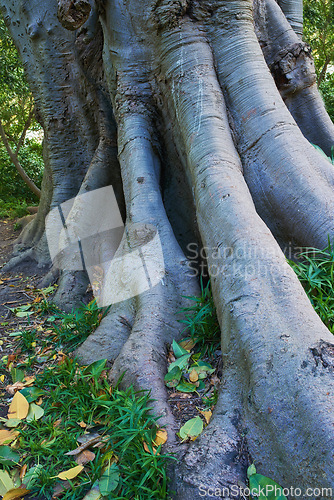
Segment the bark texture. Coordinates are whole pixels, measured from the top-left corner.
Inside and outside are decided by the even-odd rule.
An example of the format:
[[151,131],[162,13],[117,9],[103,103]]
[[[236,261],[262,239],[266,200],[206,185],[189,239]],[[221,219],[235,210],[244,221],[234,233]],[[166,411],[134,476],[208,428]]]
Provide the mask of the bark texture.
[[[70,198],[112,184],[126,225],[122,245],[136,250],[148,236],[149,227],[156,228],[161,241],[166,273],[156,287],[112,307],[98,329],[77,351],[84,364],[107,356],[113,363],[110,376],[114,381],[126,370],[122,383],[152,390],[156,409],[169,431],[169,447],[179,453],[180,460],[171,473],[175,500],[203,498],[203,488],[228,488],[246,482],[246,469],[251,456],[260,473],[271,477],[285,487],[328,488],[334,485],[333,337],[318,318],[282,251],[287,245],[324,247],[334,232],[333,167],[309,142],[319,145],[328,153],[334,142],[334,129],[317,90],[314,68],[309,49],[302,41],[302,2],[298,0],[132,0],[78,1],[0,0],[0,4],[27,71],[45,134],[45,172],[40,209],[35,222],[26,229],[21,239],[20,254],[8,266],[16,266],[20,258],[34,258],[41,264],[50,263],[44,236],[44,218],[49,210]],[[175,442],[175,423],[167,403],[164,385],[166,344],[181,336],[176,313],[187,304],[186,296],[197,294],[199,285],[188,268],[187,245],[195,241],[205,248],[222,333],[223,383],[212,421],[197,440],[181,452]],[[62,271],[56,300],[70,308],[84,294],[88,281],[85,271]],[[73,216],[80,215],[79,204],[73,204]],[[159,269],[154,254],[150,262]]]

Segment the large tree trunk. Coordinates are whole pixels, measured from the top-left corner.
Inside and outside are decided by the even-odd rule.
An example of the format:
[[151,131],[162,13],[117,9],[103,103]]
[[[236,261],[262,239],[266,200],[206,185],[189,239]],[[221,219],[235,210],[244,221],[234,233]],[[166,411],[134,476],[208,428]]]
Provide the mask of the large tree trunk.
[[[312,308],[298,280],[286,262],[283,250],[300,246],[324,247],[334,232],[333,166],[307,141],[315,142],[328,152],[334,143],[334,128],[325,111],[315,83],[315,75],[309,51],[298,37],[302,31],[301,1],[286,0],[187,0],[79,1],[59,0],[58,18],[56,0],[29,1],[0,0],[4,15],[23,59],[46,135],[45,146],[46,171],[38,220],[26,230],[22,238],[23,258],[32,257],[44,265],[48,260],[44,226],[46,212],[72,197],[112,184],[126,225],[122,245],[134,250],[145,242],[153,225],[160,239],[165,267],[164,277],[151,289],[113,305],[98,329],[77,351],[84,363],[108,356],[113,363],[111,375],[114,380],[126,369],[123,384],[149,389],[157,399],[155,408],[169,429],[170,446],[175,445],[174,422],[166,400],[163,378],[166,368],[163,354],[167,343],[181,334],[175,315],[186,302],[185,296],[197,294],[197,284],[187,265],[187,244],[198,240],[205,249],[222,333],[223,383],[213,419],[199,439],[188,448],[172,475],[176,499],[202,498],[199,486],[223,488],[245,482],[246,448],[262,473],[272,477],[285,487],[324,488],[334,486],[333,338]],[[61,271],[58,301],[71,306],[84,293],[88,280],[84,270]],[[80,221],[80,204],[75,202],[70,216]],[[158,274],[159,264],[152,255],[151,264]],[[107,278],[107,286],[113,286],[113,276]],[[9,266],[18,264],[17,256]]]

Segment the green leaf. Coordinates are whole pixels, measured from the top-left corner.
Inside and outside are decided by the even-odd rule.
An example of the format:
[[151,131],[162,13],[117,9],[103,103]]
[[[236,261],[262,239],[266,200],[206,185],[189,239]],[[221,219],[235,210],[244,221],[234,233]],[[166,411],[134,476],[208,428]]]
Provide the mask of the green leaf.
[[34,314],[34,311],[20,311],[14,314],[16,315],[16,316],[20,318],[28,317],[33,314]]
[[12,368],[10,371],[11,376],[13,383],[20,382],[22,382],[24,378],[25,374],[24,371],[21,370],[17,368]]
[[116,489],[119,483],[120,475],[118,467],[116,464],[113,464],[105,470],[100,479],[98,485],[99,483],[99,489],[101,494],[105,496],[109,495],[110,493]]
[[191,354],[188,353],[183,355],[175,361],[169,365],[168,370],[168,372],[172,371],[176,366],[180,368],[180,370],[184,369],[187,366],[189,358],[190,358]]
[[27,489],[31,489],[31,488],[38,478],[43,468],[42,464],[39,464],[28,470],[22,481],[22,485],[23,483]]
[[20,458],[20,455],[12,450],[10,447],[6,446],[0,446],[0,463],[7,466],[12,466],[18,463]]
[[37,400],[40,396],[44,395],[44,391],[40,389],[33,386],[31,387],[27,387],[22,389],[20,392],[26,399],[28,402],[29,403],[30,403]]
[[188,370],[189,372],[194,369],[197,372],[199,380],[200,379],[204,379],[209,375],[213,374],[215,371],[215,369],[210,366],[211,365],[205,364],[209,366],[199,366],[196,364],[192,364]]
[[14,428],[21,424],[22,423],[22,419],[14,418],[10,419],[6,419],[4,422],[4,425],[8,428]]
[[105,368],[107,361],[107,359],[102,359],[92,363],[92,364],[86,367],[83,373],[92,377],[96,380],[98,380],[98,379]]
[[186,422],[181,428],[179,432],[179,437],[183,440],[189,439],[187,438],[193,439],[199,436],[203,430],[203,422],[201,418],[202,417],[197,416],[197,417],[191,419]]
[[44,409],[34,403],[30,403],[28,415],[27,414],[26,421],[29,423],[35,420],[37,421],[38,420],[44,415]]
[[181,392],[188,393],[194,392],[198,389],[196,385],[194,384],[183,381],[181,381],[176,387],[177,390]]
[[182,375],[182,372],[178,366],[175,366],[171,371],[167,373],[164,379],[165,381],[166,386],[170,388],[175,387],[178,385]]
[[183,348],[174,340],[173,340],[172,344],[172,348],[175,356],[176,358],[180,358],[182,355],[189,354],[187,350]]
[[247,476],[249,479],[251,475],[256,474],[256,468],[254,464],[252,464],[248,467],[247,472]]
[[1,470],[0,471],[0,495],[3,496],[4,496],[7,491],[15,487],[15,486],[12,480],[7,471]]
[[283,493],[282,487],[277,483],[271,479],[260,474],[255,473],[249,476],[249,487],[251,492],[251,496],[253,500],[257,499],[262,500],[288,500]]
[[102,497],[101,493],[99,489],[98,482],[94,483],[93,488],[87,493],[83,499],[84,500],[100,500]]

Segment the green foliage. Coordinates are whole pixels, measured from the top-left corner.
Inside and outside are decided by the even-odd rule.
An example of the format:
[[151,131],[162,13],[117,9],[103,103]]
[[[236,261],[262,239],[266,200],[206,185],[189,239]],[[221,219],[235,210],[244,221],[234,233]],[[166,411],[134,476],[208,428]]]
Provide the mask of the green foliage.
[[5,218],[9,218],[13,219],[18,217],[22,217],[28,214],[26,201],[18,200],[14,198],[10,198],[9,201],[3,201],[0,197],[0,219]]
[[206,353],[212,355],[220,346],[220,328],[217,317],[210,286],[210,281],[205,287],[201,280],[201,296],[197,297],[198,296],[186,297],[194,302],[193,307],[184,308],[181,312],[185,313],[185,319],[180,321],[186,325],[185,329],[200,350],[202,356]]
[[[131,387],[125,391],[110,387],[103,375],[106,361],[101,360],[85,368],[80,368],[74,360],[66,358],[61,365],[48,368],[37,378],[35,385],[43,395],[44,416],[39,421],[33,420],[20,429],[20,453],[23,458],[21,464],[27,463],[29,472],[37,464],[42,465],[31,484],[31,493],[38,498],[44,495],[51,499],[56,483],[60,480],[55,477],[61,472],[77,466],[76,455],[66,454],[77,448],[82,436],[97,436],[95,443],[100,442],[99,448],[91,448],[96,456],[85,465],[85,470],[75,478],[71,487],[63,494],[62,498],[81,500],[94,484],[100,484],[100,491],[107,492],[108,498],[129,499],[166,498],[167,480],[165,470],[167,456],[160,454],[161,445],[153,452],[157,430],[157,420],[150,412],[150,396],[145,392],[137,392]],[[144,442],[149,450],[145,451]],[[82,427],[84,422],[86,432]]]
[[[0,63],[0,117],[11,148],[15,152],[21,135],[30,114],[34,106],[32,95],[24,75],[23,67],[16,49],[3,20],[0,15],[0,50],[1,54]],[[25,200],[29,203],[38,201],[36,197],[31,192],[15,169],[0,139],[0,203],[11,202],[13,198]],[[36,185],[40,188],[43,168],[42,147],[37,137],[33,140],[26,138],[19,152],[18,157],[23,168]],[[36,133],[42,129],[33,116],[29,130]]]
[[321,83],[319,87],[319,89],[323,98],[326,108],[327,111],[333,122],[334,122],[334,74],[329,74],[331,75],[326,75],[326,77]]
[[[75,349],[96,329],[106,312],[103,313],[101,308],[98,308],[95,299],[87,305],[83,304],[78,308],[70,313],[64,313],[58,310],[54,315],[55,320],[60,320],[54,324],[54,328],[56,335],[56,339],[61,345],[65,345],[70,349]],[[44,307],[46,309],[49,303],[47,301]],[[43,302],[40,306],[43,308]]]
[[334,334],[334,246],[329,241],[328,246],[323,250],[309,248],[300,254],[301,262],[288,261],[294,270],[303,286],[310,300],[313,307],[329,330]]
[[[13,203],[15,199],[21,201],[25,200],[28,203],[36,203],[37,198],[30,190],[24,182],[15,168],[12,163],[2,143],[0,143],[0,210],[5,203]],[[39,187],[41,186],[44,165],[42,155],[42,146],[34,141],[30,140],[26,140],[19,153],[19,160],[23,168],[30,178],[34,180],[35,184]]]
[[311,46],[318,78],[321,77],[320,90],[324,100],[326,109],[334,122],[334,75],[327,70],[334,65],[334,32],[333,28],[334,22],[334,0],[304,0],[304,38]]

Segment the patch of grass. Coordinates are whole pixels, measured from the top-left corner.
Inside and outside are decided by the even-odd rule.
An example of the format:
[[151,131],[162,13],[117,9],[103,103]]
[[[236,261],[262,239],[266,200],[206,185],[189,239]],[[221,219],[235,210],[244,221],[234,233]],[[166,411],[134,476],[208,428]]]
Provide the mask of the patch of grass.
[[323,250],[312,248],[308,248],[300,254],[301,261],[297,262],[289,261],[289,263],[296,273],[308,296],[313,307],[329,330],[334,334],[334,250],[333,243],[329,241],[327,247]]
[[[106,379],[105,360],[99,361],[85,368],[79,367],[75,360],[65,357],[61,365],[49,367],[35,380],[35,387],[42,391],[44,415],[40,420],[27,423],[20,429],[19,452],[23,456],[21,464],[27,464],[29,470],[37,464],[43,465],[30,487],[31,494],[40,497],[45,496],[51,499],[57,483],[64,486],[64,482],[56,477],[59,473],[79,465],[76,461],[77,455],[66,455],[66,453],[77,448],[81,436],[97,436],[97,440],[89,448],[96,456],[86,464],[84,469],[71,483],[69,489],[63,492],[62,499],[82,499],[110,464],[114,464],[119,475],[117,484],[114,490],[109,492],[108,498],[129,499],[165,498],[167,486],[165,468],[168,456],[160,454],[161,446],[154,452],[156,434],[158,428],[157,419],[150,414],[150,395],[145,392],[135,392],[132,387],[125,391],[110,387]],[[149,451],[144,450],[145,443]]]
[[55,319],[59,320],[53,326],[58,342],[63,345],[66,345],[67,349],[73,350],[77,347],[96,329],[100,322],[107,312],[97,306],[96,300],[92,300],[88,305],[83,304],[77,309],[69,313],[64,313],[58,310],[54,315]]
[[201,282],[201,294],[198,298],[197,296],[186,297],[194,302],[193,307],[183,308],[180,312],[185,314],[185,319],[180,321],[186,325],[185,331],[195,343],[202,356],[206,355],[211,356],[218,349],[220,348],[221,336],[220,328],[209,282],[204,286],[202,279]]

